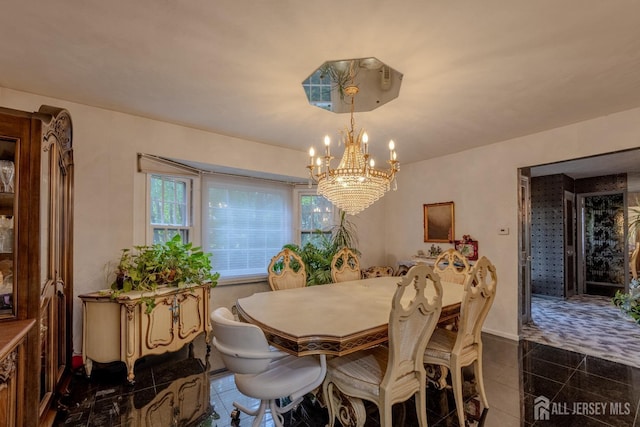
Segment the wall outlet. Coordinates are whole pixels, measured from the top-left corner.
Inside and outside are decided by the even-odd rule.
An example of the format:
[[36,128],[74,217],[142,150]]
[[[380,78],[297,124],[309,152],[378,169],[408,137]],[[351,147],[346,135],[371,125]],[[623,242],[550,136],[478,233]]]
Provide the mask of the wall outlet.
[[498,234],[501,235],[508,235],[509,233],[509,228],[507,227],[503,228],[498,228]]

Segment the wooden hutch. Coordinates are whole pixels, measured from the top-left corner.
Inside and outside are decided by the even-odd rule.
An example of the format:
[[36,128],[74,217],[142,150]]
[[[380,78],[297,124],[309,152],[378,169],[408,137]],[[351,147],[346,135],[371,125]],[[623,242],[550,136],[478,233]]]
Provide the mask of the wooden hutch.
[[69,368],[72,354],[71,341],[73,289],[73,167],[71,118],[66,110],[43,105],[38,112],[32,113],[0,108],[0,426],[15,426],[52,425],[55,417],[57,396],[64,391],[69,379]]

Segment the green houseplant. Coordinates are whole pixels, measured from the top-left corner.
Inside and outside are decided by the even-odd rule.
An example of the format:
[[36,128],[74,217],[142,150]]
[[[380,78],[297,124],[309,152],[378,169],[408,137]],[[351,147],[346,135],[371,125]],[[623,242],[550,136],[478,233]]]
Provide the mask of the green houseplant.
[[[340,212],[340,222],[331,229],[331,237],[327,238],[321,230],[316,230],[316,236],[315,243],[309,242],[302,246],[294,244],[287,244],[283,246],[290,249],[298,255],[299,255],[304,263],[307,274],[307,286],[326,284],[331,283],[331,262],[335,254],[344,247],[348,247],[355,253],[359,255],[361,253],[356,249],[357,241],[356,226],[351,221],[347,219],[345,212]],[[275,269],[283,267],[276,264]]]
[[111,286],[114,294],[135,290],[146,291],[153,291],[162,286],[183,287],[190,284],[208,284],[212,287],[216,287],[219,273],[211,273],[210,254],[203,252],[200,247],[193,247],[192,243],[183,243],[179,234],[163,244],[136,246],[132,249],[123,249],[118,263],[115,269],[116,276]]
[[632,279],[629,286],[629,292],[624,293],[619,290],[618,289],[612,299],[612,303],[625,315],[633,319],[636,323],[640,324],[640,281],[637,279]]

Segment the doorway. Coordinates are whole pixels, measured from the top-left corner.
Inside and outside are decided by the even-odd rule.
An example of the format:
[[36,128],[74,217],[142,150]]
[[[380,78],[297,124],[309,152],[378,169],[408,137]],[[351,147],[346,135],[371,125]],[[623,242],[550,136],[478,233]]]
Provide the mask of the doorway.
[[564,270],[565,274],[564,281],[564,294],[568,297],[572,296],[576,294],[576,238],[577,236],[575,198],[575,193],[565,190],[563,202],[564,227]]
[[[623,215],[614,221],[623,231],[622,244],[616,243],[621,249],[614,264],[618,265],[626,276],[622,281],[623,286],[629,281],[628,264],[629,259],[627,228],[627,194],[640,191],[640,148],[602,155],[519,169],[519,252],[519,323],[521,336],[526,337],[525,329],[535,323],[540,299],[533,291],[533,282],[541,276],[534,268],[534,263],[545,257],[549,263],[544,279],[555,281],[556,289],[561,295],[544,297],[545,301],[570,302],[569,307],[587,305],[597,301],[601,306],[614,308],[610,297],[586,295],[593,288],[585,286],[587,278],[594,279],[583,270],[584,259],[579,258],[587,246],[581,228],[584,224],[583,218],[592,219],[582,211],[583,196],[618,193],[623,195]],[[533,182],[536,178],[550,175],[558,175],[564,184],[551,186],[556,189],[557,204],[548,210],[545,221],[549,221],[550,215],[563,223],[562,227],[554,229],[556,234],[548,233],[553,242],[546,241],[547,246],[537,252],[534,241],[540,238],[541,230],[535,226],[536,217],[545,217],[528,208],[534,196]],[[576,313],[567,312],[562,314],[575,319]],[[568,328],[561,335],[571,334],[576,331]],[[554,263],[562,265],[562,269],[552,269]],[[522,235],[530,225],[531,234]],[[528,239],[532,242],[530,247],[523,243]],[[564,346],[560,341],[557,346]],[[532,222],[527,224],[527,218]]]

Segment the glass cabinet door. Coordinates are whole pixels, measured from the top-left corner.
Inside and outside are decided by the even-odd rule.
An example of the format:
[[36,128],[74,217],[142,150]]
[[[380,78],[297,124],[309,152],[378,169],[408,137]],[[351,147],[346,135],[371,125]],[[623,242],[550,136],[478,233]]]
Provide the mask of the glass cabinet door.
[[12,317],[16,315],[15,305],[17,300],[14,282],[14,248],[15,244],[14,231],[14,209],[16,168],[15,163],[15,154],[20,140],[0,135],[0,317]]

